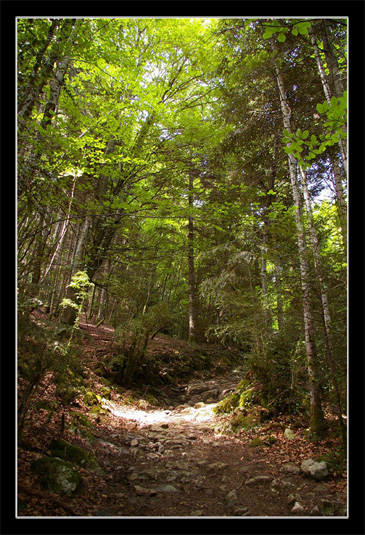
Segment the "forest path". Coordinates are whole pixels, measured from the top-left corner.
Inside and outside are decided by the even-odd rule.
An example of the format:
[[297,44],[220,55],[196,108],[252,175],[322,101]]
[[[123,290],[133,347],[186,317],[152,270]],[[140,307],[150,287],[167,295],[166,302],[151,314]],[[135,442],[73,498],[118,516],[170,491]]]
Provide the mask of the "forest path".
[[[346,502],[345,493],[330,482],[306,479],[300,471],[301,460],[312,455],[300,452],[283,434],[283,428],[268,429],[236,435],[223,428],[227,418],[217,415],[212,411],[219,400],[235,388],[244,375],[246,367],[242,366],[223,374],[192,381],[175,389],[172,398],[166,400],[166,406],[152,407],[142,399],[131,404],[113,391],[110,400],[103,399],[102,406],[107,412],[96,419],[94,437],[89,445],[106,473],[89,481],[88,503],[83,514],[95,517],[266,517],[322,515],[320,507],[324,499],[343,509]],[[263,441],[265,435],[275,435],[279,440],[271,446],[250,447],[250,441],[259,434]],[[107,330],[93,330],[99,346],[105,338]]]
[[[97,455],[107,475],[100,493],[101,499],[93,512],[93,516],[176,517],[306,516],[320,514],[318,506],[323,500],[338,504],[338,496],[323,483],[305,479],[297,463],[288,463],[287,451],[276,448],[273,452],[269,447],[252,448],[238,436],[217,433],[217,428],[223,420],[212,411],[216,403],[199,402],[189,406],[183,405],[170,410],[141,409],[105,400],[102,405],[111,411],[104,423],[97,446]],[[221,380],[224,387],[232,376],[223,376]]]

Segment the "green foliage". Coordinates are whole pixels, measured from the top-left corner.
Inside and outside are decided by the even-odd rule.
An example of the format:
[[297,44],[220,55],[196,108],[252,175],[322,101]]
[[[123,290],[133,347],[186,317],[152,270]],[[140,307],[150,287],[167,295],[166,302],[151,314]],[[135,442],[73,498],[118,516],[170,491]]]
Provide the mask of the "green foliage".
[[[293,154],[301,166],[310,170],[312,197],[332,179],[328,154],[335,163],[337,143],[345,140],[347,95],[317,104],[322,87],[308,34],[314,21],[303,19],[85,19],[78,21],[75,40],[55,108],[49,109],[54,74],[68,54],[67,44],[73,22],[68,19],[18,19],[18,24],[18,94],[20,115],[18,145],[18,196],[19,292],[26,297],[19,304],[19,368],[22,378],[35,386],[49,371],[59,376],[60,391],[67,392],[67,381],[74,383],[74,394],[81,390],[72,347],[81,313],[114,326],[118,351],[104,363],[122,384],[149,377],[154,364],[146,361],[147,344],[158,331],[187,339],[189,300],[188,256],[193,257],[199,328],[211,342],[233,345],[250,355],[250,364],[261,382],[267,407],[295,411],[306,397],[302,296],[294,207],[285,154]],[[321,202],[314,211],[314,222],[319,238],[321,269],[327,287],[333,321],[334,353],[343,397],[346,389],[346,262],[336,209]],[[328,385],[321,312],[312,254],[309,250],[312,303],[325,395],[332,400],[333,393]],[[28,319],[31,309],[41,306],[56,316],[60,307],[77,319],[74,329],[63,328],[54,337]],[[277,89],[272,73],[274,59],[282,68],[292,122],[300,127],[295,132],[283,131]],[[346,31],[341,27],[332,32],[341,71],[346,72]],[[188,244],[188,220],[194,227],[192,243]],[[197,368],[209,365],[201,357],[194,364]],[[83,270],[73,274],[74,266]]]
[[293,154],[304,170],[311,166],[309,162],[325,152],[327,148],[332,146],[342,140],[347,140],[347,134],[345,128],[347,124],[347,92],[344,92],[344,96],[340,98],[332,97],[330,105],[326,100],[321,104],[317,104],[316,108],[318,112],[327,116],[327,121],[322,125],[326,133],[320,134],[318,139],[316,135],[312,134],[308,140],[309,134],[308,130],[303,132],[299,129],[295,133],[290,133],[284,128],[282,141],[285,145],[284,150],[287,154]]
[[263,25],[265,29],[263,36],[264,39],[270,39],[273,35],[277,34],[277,38],[280,43],[284,43],[286,40],[286,33],[288,33],[291,27],[291,32],[293,36],[304,35],[302,36],[308,35],[308,31],[312,23],[308,21],[297,21],[294,19],[288,22],[288,21],[273,20],[269,22],[264,22]]
[[[23,382],[23,387],[19,396],[18,407],[18,417],[19,435],[22,433],[26,420],[30,421],[34,415],[35,401],[41,397],[50,385],[50,381],[45,378],[51,373],[53,385],[55,383],[60,402],[69,402],[78,396],[83,383],[83,370],[78,361],[77,354],[74,347],[70,345],[69,340],[63,342],[58,338],[55,323],[45,320],[36,320],[30,316],[28,307],[29,300],[20,298],[18,310],[18,374]],[[50,418],[55,411],[51,407]]]

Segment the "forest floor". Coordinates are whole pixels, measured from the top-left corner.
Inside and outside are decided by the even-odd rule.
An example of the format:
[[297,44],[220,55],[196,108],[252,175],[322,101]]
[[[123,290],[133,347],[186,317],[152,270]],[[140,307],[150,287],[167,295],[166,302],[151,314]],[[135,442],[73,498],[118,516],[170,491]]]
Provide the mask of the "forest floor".
[[[31,462],[41,456],[49,455],[49,443],[60,436],[60,413],[49,421],[49,411],[38,409],[36,418],[26,427],[18,458],[18,472],[19,516],[34,517],[76,516],[81,517],[257,517],[346,516],[347,490],[346,471],[339,473],[332,472],[321,481],[306,478],[299,468],[303,460],[332,454],[340,444],[337,434],[330,430],[324,440],[312,442],[306,438],[305,429],[285,416],[278,417],[250,430],[233,433],[224,425],[230,417],[215,414],[212,409],[217,402],[211,402],[208,396],[233,390],[245,373],[245,363],[229,367],[226,360],[219,362],[218,347],[207,346],[206,350],[215,351],[214,366],[208,371],[200,369],[187,381],[163,388],[152,399],[148,388],[140,389],[110,388],[110,395],[102,399],[98,412],[77,398],[67,409],[62,438],[93,453],[104,471],[101,475],[82,468],[83,486],[72,498],[45,491],[30,469]],[[112,350],[113,330],[108,327],[80,323],[85,335],[81,341],[82,357],[86,372],[85,380],[88,390],[98,393],[105,392],[105,381],[95,371],[101,356]],[[189,344],[161,334],[153,340],[150,348],[151,352],[175,351],[178,356],[184,349],[184,359],[189,359]],[[71,423],[77,415],[85,415],[92,423],[92,428],[73,427]],[[287,438],[283,433],[288,426],[294,431],[294,438]],[[252,441],[259,438],[261,442],[254,448]],[[52,389],[48,389],[46,395],[52,396]]]

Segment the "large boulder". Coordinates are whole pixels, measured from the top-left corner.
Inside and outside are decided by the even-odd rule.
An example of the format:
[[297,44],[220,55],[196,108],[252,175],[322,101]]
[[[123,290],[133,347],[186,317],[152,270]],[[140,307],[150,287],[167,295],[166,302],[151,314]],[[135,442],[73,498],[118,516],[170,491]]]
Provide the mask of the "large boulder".
[[82,478],[80,474],[72,464],[57,458],[49,457],[45,457],[35,460],[31,465],[31,470],[38,475],[39,480],[42,487],[52,492],[70,495],[76,492],[81,486],[82,482]]
[[319,462],[312,459],[308,459],[303,461],[301,465],[301,469],[304,475],[312,478],[316,480],[322,480],[328,476],[327,464],[324,460]]

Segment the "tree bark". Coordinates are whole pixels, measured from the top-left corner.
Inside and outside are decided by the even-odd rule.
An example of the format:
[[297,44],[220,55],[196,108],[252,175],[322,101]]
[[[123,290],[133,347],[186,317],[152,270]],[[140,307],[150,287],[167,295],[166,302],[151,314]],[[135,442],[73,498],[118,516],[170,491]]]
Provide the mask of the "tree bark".
[[343,444],[346,447],[346,429],[343,421],[340,395],[338,385],[333,357],[333,348],[331,328],[331,319],[328,298],[325,288],[325,283],[320,263],[321,263],[317,233],[314,224],[309,192],[307,186],[306,174],[300,166],[301,183],[305,201],[306,210],[308,218],[308,223],[311,239],[315,267],[316,275],[320,288],[324,325],[325,344],[327,360],[329,365],[331,380],[335,394],[336,402],[335,409],[337,413]]
[[[195,271],[194,248],[194,218],[189,214],[188,223],[188,287],[189,309],[189,341],[197,341],[197,326],[198,320],[197,299],[196,290]],[[193,191],[194,179],[193,172],[189,172],[188,202],[189,206],[189,211],[191,211],[193,207]]]
[[21,128],[25,125],[24,120],[30,116],[42,91],[44,86],[50,78],[54,64],[57,58],[57,48],[54,44],[51,48],[48,55],[45,54],[51,45],[54,35],[59,26],[61,21],[55,18],[51,23],[45,43],[37,55],[30,77],[30,82],[25,91],[24,97],[19,99],[18,110],[18,116],[21,120],[19,126]]
[[[76,247],[76,249],[73,261],[71,268],[70,281],[74,275],[79,271],[84,269],[84,250],[91,221],[90,216],[87,216],[84,222]],[[68,306],[65,307],[61,317],[61,322],[67,325],[72,326],[75,322],[77,315],[77,311],[74,307]],[[75,288],[68,287],[66,294],[66,298],[70,299],[75,302]]]

